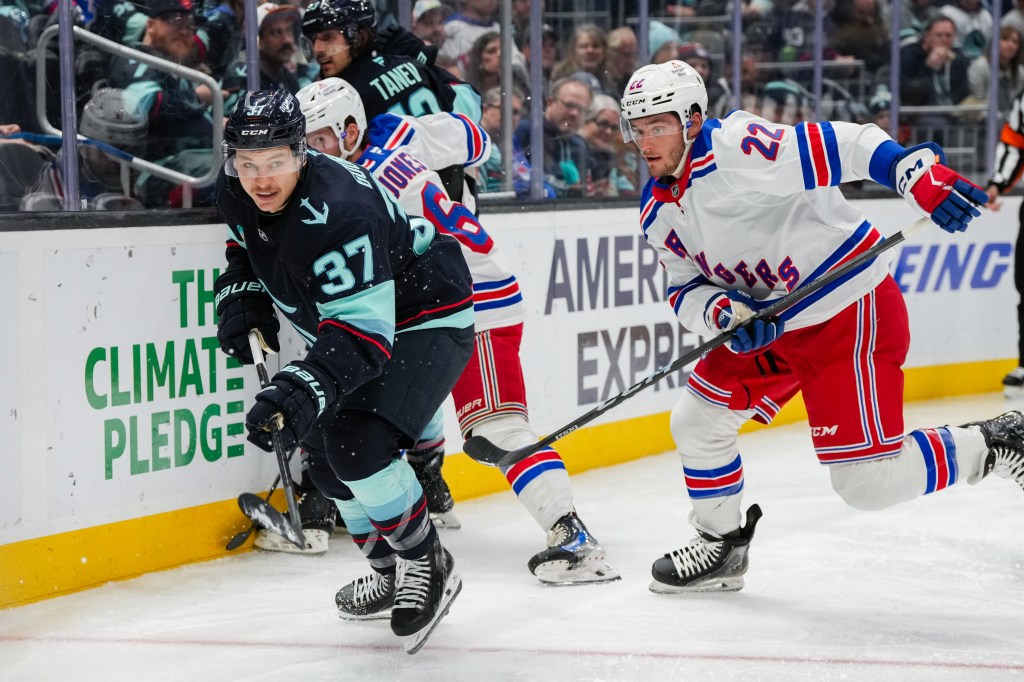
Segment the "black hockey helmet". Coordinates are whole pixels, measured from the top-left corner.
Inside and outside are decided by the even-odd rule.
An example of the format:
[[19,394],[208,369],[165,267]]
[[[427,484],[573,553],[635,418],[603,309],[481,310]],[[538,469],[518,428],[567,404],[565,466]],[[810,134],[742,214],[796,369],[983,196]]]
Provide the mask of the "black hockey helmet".
[[376,27],[376,16],[374,7],[370,0],[315,0],[305,11],[302,21],[302,31],[305,36],[309,37],[319,32],[332,29],[341,31],[351,44],[355,44],[355,36],[359,27],[368,27],[372,29]]
[[[234,153],[239,150],[261,150],[284,146],[289,146],[300,166],[305,157],[306,145],[305,118],[295,97],[284,89],[248,92],[244,99],[240,100],[226,122],[223,145],[226,162],[225,169],[228,174],[237,176],[238,172],[233,163]],[[293,169],[284,167],[280,172],[286,172]]]

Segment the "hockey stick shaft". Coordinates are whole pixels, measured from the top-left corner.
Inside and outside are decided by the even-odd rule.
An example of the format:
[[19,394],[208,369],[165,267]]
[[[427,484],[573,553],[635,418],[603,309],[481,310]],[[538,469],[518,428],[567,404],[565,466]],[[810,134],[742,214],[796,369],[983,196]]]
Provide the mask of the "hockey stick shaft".
[[[285,451],[280,433],[283,419],[278,413],[270,426],[273,447],[278,463],[282,486],[286,496],[288,518],[298,537],[303,537],[302,527],[294,492],[294,485],[290,473],[288,455]],[[264,389],[270,382],[268,373],[265,365],[262,340],[258,330],[251,329],[248,338],[252,355],[261,385]]]
[[[533,445],[510,451],[501,449],[485,438],[477,436],[469,437],[464,446],[466,453],[475,460],[485,464],[503,467],[510,466],[533,454],[575,431],[645,389],[669,375],[680,370],[706,353],[728,342],[734,333],[730,330],[714,337],[615,396],[603,402],[583,415]],[[891,237],[877,244],[821,277],[795,290],[757,313],[754,319],[766,319],[777,315],[857,269],[864,266],[887,250],[896,246],[931,223],[930,218],[925,217],[916,221]]]

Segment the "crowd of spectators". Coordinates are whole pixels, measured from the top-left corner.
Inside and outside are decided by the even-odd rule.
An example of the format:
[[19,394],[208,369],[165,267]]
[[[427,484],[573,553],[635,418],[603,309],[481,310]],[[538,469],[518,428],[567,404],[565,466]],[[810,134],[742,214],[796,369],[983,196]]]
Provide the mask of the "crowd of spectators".
[[[482,95],[482,124],[497,142],[478,183],[484,193],[507,188],[501,153],[503,99],[512,97],[512,188],[520,197],[529,194],[532,173],[530,103],[540,97],[543,114],[543,186],[547,197],[626,197],[639,195],[641,159],[618,135],[619,100],[630,74],[641,65],[682,58],[700,71],[708,88],[710,116],[723,117],[737,104],[772,121],[792,124],[815,117],[812,89],[816,3],[806,0],[744,0],[740,93],[733,92],[731,53],[732,0],[650,0],[646,53],[639,54],[635,0],[590,0],[583,10],[567,0],[545,0],[540,50],[530,44],[530,0],[512,0],[512,84],[501,85],[502,30],[498,0],[416,0],[406,22],[421,40],[437,47],[436,63],[471,84]],[[75,22],[100,37],[208,75],[218,83],[220,92],[129,56],[113,55],[79,41],[75,53],[76,94],[82,133],[97,144],[81,146],[82,197],[86,206],[98,207],[97,196],[122,195],[127,205],[161,208],[182,205],[182,186],[157,174],[123,170],[133,156],[197,178],[217,163],[211,103],[219,94],[227,113],[245,92],[248,79],[244,50],[245,0],[75,0]],[[915,125],[927,126],[930,138],[942,141],[942,128],[979,126],[990,101],[990,45],[998,40],[998,111],[1005,113],[1024,83],[1024,3],[1004,6],[997,32],[991,11],[979,0],[902,0],[899,34],[892,32],[892,0],[826,0],[823,25],[825,70],[819,109],[821,118],[889,125],[892,40],[897,40],[902,64],[899,77],[901,107],[926,107],[929,111],[901,116],[900,141],[913,142]],[[37,66],[47,73],[46,111],[51,126],[61,127],[57,41],[38,44],[41,33],[56,22],[56,0],[2,0],[0,20],[0,211],[60,205],[59,147],[37,121],[34,81]],[[306,2],[261,3],[257,10],[261,88],[284,88],[294,93],[320,75],[302,54],[300,24]],[[397,2],[377,1],[381,26],[397,23]],[[543,79],[539,93],[529,79],[529,65],[539,57]],[[209,203],[208,187],[189,194],[194,205]]]

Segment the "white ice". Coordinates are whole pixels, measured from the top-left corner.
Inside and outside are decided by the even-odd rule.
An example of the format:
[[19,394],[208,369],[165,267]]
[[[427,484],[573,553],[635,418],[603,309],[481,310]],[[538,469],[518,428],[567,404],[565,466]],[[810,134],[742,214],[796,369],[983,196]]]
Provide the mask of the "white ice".
[[[0,612],[0,679],[16,681],[311,680],[704,680],[1024,680],[1024,551],[1021,547],[1024,493],[1011,482],[991,476],[974,487],[963,484],[884,512],[862,513],[849,508],[831,491],[826,470],[815,460],[805,423],[742,436],[746,476],[745,505],[757,501],[765,512],[753,543],[746,587],[736,594],[667,597],[648,592],[650,563],[692,537],[679,460],[669,453],[573,477],[577,508],[624,577],[615,584],[564,588],[542,586],[526,570],[527,559],[543,545],[543,535],[510,491],[456,505],[464,528],[442,535],[464,577],[464,588],[447,617],[417,656],[404,654],[385,621],[355,623],[338,620],[332,600],[336,589],[368,568],[345,535],[334,535],[328,555],[316,557],[254,552],[172,570]],[[989,396],[907,405],[907,428],[953,423],[993,416],[1006,408],[1001,396]]]

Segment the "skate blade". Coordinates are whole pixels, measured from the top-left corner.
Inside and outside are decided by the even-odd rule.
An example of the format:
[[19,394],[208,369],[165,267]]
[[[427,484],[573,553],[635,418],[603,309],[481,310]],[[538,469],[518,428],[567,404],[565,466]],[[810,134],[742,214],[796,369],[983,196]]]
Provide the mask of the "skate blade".
[[390,619],[391,615],[391,608],[370,614],[358,615],[346,613],[339,610],[338,615],[341,620],[350,621],[368,621]]
[[433,620],[418,632],[401,638],[407,654],[412,655],[418,652],[443,618],[448,614],[451,604],[462,590],[462,578],[454,568],[447,580],[441,602]]
[[263,550],[308,555],[318,555],[326,553],[328,549],[328,536],[325,530],[314,529],[304,529],[303,533],[305,540],[305,548],[301,550],[288,540],[281,536],[265,529],[261,529],[257,531],[255,542],[256,547]]
[[461,521],[455,515],[453,511],[441,513],[430,512],[430,518],[435,528],[447,530],[457,530],[461,528]]
[[533,573],[544,584],[554,586],[569,586],[613,582],[621,579],[620,573],[606,561],[602,558],[585,560],[571,567],[567,560],[559,560],[547,562],[536,567]]
[[662,594],[714,593],[719,592],[735,592],[741,590],[745,584],[742,575],[737,577],[712,579],[686,586],[679,586],[662,583],[653,579],[648,589],[653,593]]

